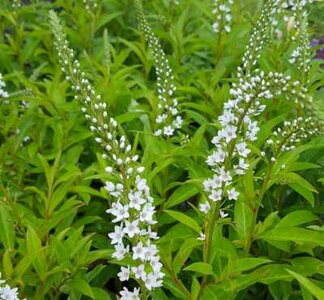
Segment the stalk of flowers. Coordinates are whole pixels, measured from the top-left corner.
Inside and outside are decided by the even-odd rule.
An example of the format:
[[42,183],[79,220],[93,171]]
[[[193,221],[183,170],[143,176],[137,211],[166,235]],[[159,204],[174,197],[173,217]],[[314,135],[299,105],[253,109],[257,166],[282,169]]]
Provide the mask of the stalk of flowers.
[[245,52],[243,56],[243,66],[242,71],[249,72],[257,63],[259,59],[261,54],[261,50],[262,50],[267,40],[272,27],[277,21],[277,17],[279,4],[279,0],[270,0],[265,3],[259,19],[253,28],[248,44],[247,44]]
[[138,22],[140,31],[143,32],[148,45],[152,52],[154,61],[157,80],[157,89],[159,102],[158,105],[158,115],[155,120],[156,124],[156,129],[154,134],[158,136],[162,135],[166,137],[170,137],[174,135],[175,131],[181,128],[183,121],[182,117],[179,115],[178,100],[173,96],[176,89],[174,82],[174,77],[172,73],[172,69],[159,41],[153,32],[146,19],[143,10],[140,0],[135,0]]
[[[312,58],[310,38],[308,31],[308,26],[306,4],[309,4],[315,1],[311,0],[298,1],[292,5],[293,15],[295,22],[293,22],[294,26],[294,33],[292,37],[295,45],[295,48],[292,53],[289,62],[294,65],[299,71],[302,84],[305,88],[309,83],[309,78],[311,67],[311,56]],[[311,97],[307,97],[302,103],[306,110],[308,114],[312,116],[313,121],[316,122],[317,126],[320,131],[324,131],[324,121],[321,114],[321,108],[315,103]]]
[[6,85],[6,83],[4,82],[2,73],[0,73],[0,98],[8,98],[9,96],[8,92],[4,90],[4,89]]
[[[272,134],[272,137],[267,140],[267,145],[268,151],[271,155],[271,162],[275,163],[280,155],[285,152],[293,150],[296,146],[313,135],[318,134],[318,129],[315,124],[311,117],[299,117],[291,121],[284,121],[283,126],[279,126]],[[264,156],[267,154],[263,151],[262,156]],[[283,169],[286,166],[282,166]]]
[[234,2],[233,0],[214,0],[213,3],[213,8],[212,12],[216,19],[212,26],[214,31],[214,32],[218,33],[224,30],[228,33],[231,31],[232,16],[232,12],[231,14],[233,8]]
[[[281,3],[280,9],[281,11],[284,15],[283,19],[287,22],[291,21],[291,26],[297,33],[300,29],[302,24],[301,23],[303,18],[307,17],[307,13],[305,9],[305,6],[314,2],[314,0],[282,0]],[[296,38],[293,35],[292,39]],[[302,18],[299,17],[302,16]]]
[[[124,135],[120,134],[119,128],[116,120],[108,116],[106,104],[96,92],[80,68],[80,64],[74,57],[74,51],[69,46],[58,19],[54,12],[50,12],[50,18],[55,38],[55,44],[62,70],[66,74],[66,78],[71,84],[76,99],[82,103],[82,110],[90,124],[90,129],[95,135],[96,142],[101,145],[104,152],[103,158],[109,160],[110,165],[106,167],[106,171],[110,176],[111,180],[105,182],[105,188],[113,200],[112,206],[106,211],[113,216],[112,222],[116,224],[113,231],[108,235],[115,250],[112,256],[123,264],[118,276],[121,281],[127,281],[132,278],[140,284],[142,291],[137,288],[130,292],[125,286],[120,293],[122,299],[147,299],[149,291],[161,286],[164,274],[161,272],[162,266],[154,240],[158,239],[157,233],[152,230],[152,225],[156,223],[154,219],[155,210],[146,179],[141,175],[145,169],[138,161],[138,155],[133,155],[134,151]],[[129,265],[124,262],[133,260],[133,264]]]
[[95,10],[98,6],[97,0],[83,0],[83,3],[86,9],[86,10],[91,11]]
[[[206,162],[214,173],[213,177],[204,181],[204,188],[211,203],[219,201],[223,199],[233,200],[237,200],[239,194],[233,185],[235,177],[244,175],[249,166],[247,159],[248,155],[251,151],[248,146],[248,143],[255,141],[259,130],[259,126],[256,117],[265,110],[266,106],[263,102],[272,98],[285,92],[289,98],[290,94],[293,98],[304,97],[303,91],[297,91],[298,81],[293,83],[295,89],[291,88],[290,77],[286,77],[279,73],[270,73],[266,75],[263,71],[256,70],[253,75],[249,74],[245,78],[241,78],[238,84],[234,83],[230,91],[231,99],[224,104],[223,114],[217,118],[221,126],[216,136],[213,137],[212,142],[216,147],[208,157]],[[206,213],[210,207],[210,203],[205,203],[201,205],[201,210]]]
[[[2,275],[0,272],[0,300],[19,300],[18,289],[19,288],[12,288],[7,284],[6,284],[5,280],[3,280],[1,279]],[[25,298],[24,300],[26,300]]]
[[[283,125],[276,127],[278,128],[272,132],[272,137],[267,140],[264,151],[260,152],[262,157],[270,157],[269,162],[268,170],[266,175],[264,176],[263,183],[260,190],[259,197],[259,201],[262,201],[270,180],[276,164],[279,160],[280,156],[284,153],[293,150],[298,145],[302,142],[308,139],[312,136],[318,134],[319,131],[316,122],[312,121],[312,117],[299,117],[291,121],[285,121]],[[254,229],[250,231],[250,240],[246,250],[248,250],[251,244],[252,233]],[[279,168],[283,169],[286,167],[283,163]],[[256,217],[255,216],[254,223],[254,227],[256,223]]]
[[21,7],[21,1],[19,0],[13,0],[12,3],[12,8],[14,11]]
[[296,47],[293,51],[290,58],[289,63],[296,65],[299,70],[303,75],[304,79],[306,77],[310,70],[311,53],[310,48],[310,39],[307,30],[308,26],[307,17],[307,12],[304,5],[308,2],[310,3],[313,1],[297,1],[293,7],[293,17],[294,21],[293,23],[294,33],[292,36],[292,40],[295,41]]
[[[201,235],[201,238],[205,238],[204,251],[204,261],[209,262],[210,256],[210,250],[215,223],[219,215],[226,218],[226,214],[221,210],[226,200],[237,200],[240,194],[235,187],[236,180],[241,176],[245,174],[246,170],[250,167],[247,159],[251,151],[248,145],[257,139],[257,134],[259,131],[259,125],[257,119],[258,115],[264,111],[266,106],[263,102],[283,95],[296,101],[300,98],[305,98],[305,91],[298,81],[292,81],[290,76],[284,76],[283,74],[270,72],[269,74],[257,69],[253,71],[253,66],[257,63],[260,53],[271,30],[272,21],[276,16],[278,2],[274,0],[266,3],[262,13],[252,33],[252,37],[243,58],[243,68],[239,67],[237,73],[242,75],[237,84],[234,83],[230,91],[231,96],[230,100],[225,103],[222,115],[217,118],[221,127],[216,135],[211,141],[216,147],[208,157],[206,162],[210,167],[214,175],[203,182],[204,189],[208,197],[208,201],[200,204],[200,209],[205,215],[204,231]],[[256,39],[259,44],[254,44]]]

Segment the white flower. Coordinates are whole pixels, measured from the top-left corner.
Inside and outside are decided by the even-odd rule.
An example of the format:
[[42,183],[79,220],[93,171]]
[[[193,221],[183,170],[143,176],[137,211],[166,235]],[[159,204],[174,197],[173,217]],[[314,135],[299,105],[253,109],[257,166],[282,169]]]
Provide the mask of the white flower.
[[145,285],[148,290],[152,290],[152,288],[162,287],[162,281],[157,279],[159,279],[159,278],[155,273],[151,272],[152,273],[149,273],[145,280]]
[[125,256],[129,251],[129,247],[128,244],[125,248],[125,245],[121,244],[118,244],[113,247],[115,247],[115,251],[112,255],[112,257],[117,258],[115,259],[120,260],[124,258]]
[[133,250],[133,260],[139,259],[143,261],[145,260],[145,256],[147,249],[146,251],[146,247],[143,247],[143,243],[140,241],[137,245],[133,247],[132,252]]
[[156,224],[156,222],[157,221],[153,220],[154,213],[155,215],[155,210],[154,206],[150,203],[146,203],[142,208],[140,212],[140,216],[139,218],[141,222],[145,222],[149,224]]
[[8,98],[9,96],[8,92],[4,90],[3,89],[4,86],[5,88],[6,84],[3,80],[2,81],[3,77],[1,73],[0,74],[0,99],[1,97],[4,98]]
[[136,187],[139,191],[143,191],[147,194],[149,193],[149,189],[147,185],[147,180],[143,178],[142,178],[138,175],[137,174],[135,182],[136,186]]
[[[152,258],[151,256],[150,264],[154,272],[155,273],[159,273],[162,268],[163,265],[162,264],[160,261],[160,257],[158,256],[153,256]],[[163,277],[164,275],[162,272],[160,277]]]
[[145,281],[146,277],[145,266],[144,264],[140,264],[140,265],[136,267],[132,267],[132,271],[134,274],[135,278],[140,279],[144,281]]
[[205,235],[202,231],[197,239],[200,240],[204,241],[205,239]]
[[[111,192],[115,190],[115,186],[112,182],[108,181],[107,180],[105,187],[105,189],[109,192]],[[110,170],[109,168],[108,170]]]
[[172,122],[174,123],[172,123],[175,128],[180,129],[182,125],[183,121],[182,117],[181,116],[177,116],[176,118],[177,119]]
[[245,157],[249,154],[251,150],[247,148],[247,144],[244,142],[242,142],[238,144],[237,143],[236,148],[237,150],[239,155],[243,157]]
[[227,144],[228,142],[229,144],[229,142],[237,137],[236,132],[237,129],[236,126],[230,125],[226,126],[222,131],[222,135],[225,139]]
[[248,125],[248,129],[246,133],[246,137],[251,141],[257,140],[256,139],[256,134],[259,132],[260,128],[259,129],[258,125],[256,121],[252,122],[251,121]]
[[213,190],[210,195],[209,198],[213,201],[215,202],[221,200],[222,198],[222,190]]
[[122,243],[122,240],[124,236],[123,227],[121,226],[115,226],[114,228],[114,232],[109,233],[108,236],[112,241],[110,242],[113,244],[118,244]]
[[209,202],[206,201],[205,203],[201,203],[199,206],[199,208],[201,212],[206,214],[207,213],[208,213],[210,209],[210,205]]
[[238,165],[234,165],[234,169],[236,174],[241,175],[245,174],[245,171],[249,168],[249,164],[245,162],[243,158],[241,158],[239,159],[239,163]]
[[237,189],[233,188],[229,190],[228,189],[227,193],[229,200],[237,200],[239,193],[235,190]]
[[223,138],[222,137],[220,133],[216,136],[215,135],[211,141],[214,145],[217,145],[221,142],[219,141]]
[[205,180],[203,183],[206,192],[210,191],[209,192],[216,188],[218,188],[222,187],[222,180],[219,175],[214,175],[213,178]]
[[161,114],[163,115],[159,115],[156,119],[156,122],[159,124],[163,122],[167,117],[167,115],[165,114]]
[[218,148],[216,152],[215,150],[211,155],[208,156],[207,161],[206,161],[209,166],[213,166],[220,162],[223,162],[225,159],[226,155],[224,151],[220,148]]
[[112,204],[112,208],[106,210],[106,212],[111,214],[115,216],[116,218],[111,221],[113,222],[118,222],[122,220],[127,219],[129,216],[129,209],[128,205],[123,206],[120,202],[115,202]]
[[148,241],[146,245],[145,259],[148,261],[150,261],[152,257],[153,257],[158,253],[158,249],[157,249],[156,245],[150,243],[150,241]]
[[154,239],[159,239],[159,238],[156,232],[154,231],[152,231],[151,226],[150,227],[149,225],[147,230],[142,230],[141,233],[142,236],[146,235],[149,237],[147,238]]
[[174,132],[174,129],[169,125],[167,126],[165,126],[163,131],[164,135],[168,136],[172,136]]
[[234,114],[231,110],[225,110],[223,114],[222,115],[218,117],[218,119],[221,125],[224,126],[228,125],[228,124],[237,120],[237,116],[236,118]]
[[140,295],[140,289],[135,287],[133,292],[128,291],[128,290],[125,286],[122,291],[120,293],[121,297],[120,300],[140,300],[139,293]]
[[141,209],[141,205],[145,203],[146,201],[145,199],[141,197],[141,192],[139,191],[134,192],[136,193],[129,193],[128,196],[129,202],[129,206],[130,208],[134,208],[139,211]]
[[223,212],[225,211],[220,210],[219,213],[220,213],[220,217],[222,218],[226,218],[228,215],[228,213]]
[[131,238],[132,238],[140,233],[140,230],[138,226],[139,222],[139,220],[135,220],[132,222],[126,221],[125,224],[125,226],[123,230],[125,234],[126,234]]
[[129,265],[126,269],[126,267],[121,267],[121,271],[117,274],[120,280],[121,281],[125,281],[129,280],[130,273],[130,269]]
[[163,130],[159,129],[155,131],[154,134],[156,136],[161,136],[162,132],[162,131]]
[[220,173],[219,177],[222,181],[227,183],[231,181],[232,179],[231,174],[230,176],[230,171],[226,171],[223,166],[221,169],[220,167],[219,173]]
[[18,289],[17,288],[13,288],[13,289],[8,285],[3,286],[5,287],[0,287],[0,299],[7,300],[20,300],[18,299],[18,295],[17,293]]

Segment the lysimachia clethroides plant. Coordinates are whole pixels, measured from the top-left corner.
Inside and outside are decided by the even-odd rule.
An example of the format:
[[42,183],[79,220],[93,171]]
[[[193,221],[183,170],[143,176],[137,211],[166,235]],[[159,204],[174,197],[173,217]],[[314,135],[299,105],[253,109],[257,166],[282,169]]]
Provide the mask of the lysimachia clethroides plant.
[[[258,213],[263,204],[266,193],[275,182],[273,176],[286,168],[281,158],[318,132],[318,123],[311,110],[311,100],[308,94],[309,74],[311,68],[310,51],[308,46],[306,1],[291,1],[269,0],[264,4],[260,17],[254,26],[240,65],[237,70],[229,91],[229,98],[224,100],[221,114],[216,116],[217,130],[211,140],[212,148],[204,158],[208,175],[199,179],[201,194],[190,204],[193,209],[187,216],[183,211],[168,211],[168,216],[160,222],[172,223],[168,217],[195,231],[195,239],[184,243],[181,251],[173,257],[173,249],[178,249],[176,243],[168,242],[168,232],[159,240],[159,215],[155,213],[159,208],[155,207],[151,182],[144,176],[145,172],[138,149],[134,148],[120,125],[111,115],[108,102],[99,95],[82,70],[74,52],[70,47],[56,14],[51,10],[50,20],[55,39],[55,45],[62,71],[70,84],[75,98],[79,102],[90,129],[101,148],[103,158],[106,162],[104,186],[112,205],[106,210],[111,216],[115,231],[107,233],[113,248],[111,261],[120,266],[118,277],[123,285],[118,297],[122,300],[135,299],[167,299],[172,293],[178,299],[232,299],[243,289],[259,280],[258,276],[243,282],[228,283],[231,279],[236,280],[229,257],[253,259],[251,249],[257,230],[262,231],[258,223]],[[139,28],[152,52],[156,73],[158,104],[158,114],[152,126],[154,138],[173,136],[181,128],[183,121],[179,111],[178,102],[174,95],[176,89],[172,69],[159,41],[145,17],[141,1],[135,0]],[[278,24],[286,21],[285,12],[288,8],[293,12],[294,25],[291,35],[294,47],[290,62],[296,65],[298,73],[292,74],[265,69],[260,62],[261,55],[270,43]],[[284,119],[278,119],[272,126],[272,133],[264,140],[259,139],[264,115],[269,107],[279,100],[286,101],[290,108]],[[224,29],[227,33],[231,32],[231,9],[235,1],[215,1],[215,14],[221,13],[212,28],[217,32]],[[246,270],[244,264],[238,264],[237,272],[243,272],[271,262],[263,258],[255,258]],[[242,219],[248,215],[247,225],[242,230]],[[215,263],[215,258],[221,251],[229,253],[222,253]],[[188,276],[188,271],[194,272],[194,276]],[[231,242],[228,235],[236,242]],[[162,287],[169,291],[164,293]]]
[[107,105],[96,92],[80,67],[79,61],[75,59],[74,51],[69,46],[56,14],[52,11],[49,16],[55,37],[55,45],[63,72],[66,74],[66,80],[70,82],[76,98],[80,102],[86,118],[90,124],[90,129],[95,135],[96,142],[101,145],[103,152],[103,157],[107,162],[106,171],[110,178],[105,183],[105,188],[113,200],[111,207],[106,211],[113,216],[112,222],[116,224],[113,232],[108,234],[114,247],[113,257],[122,264],[118,277],[122,283],[132,278],[138,282],[139,287],[131,291],[125,286],[120,293],[122,299],[146,299],[150,291],[161,286],[164,274],[161,270],[162,266],[155,242],[159,237],[152,227],[155,223],[155,210],[147,181],[141,174],[145,171],[144,167],[138,162],[139,158],[135,151],[120,130],[117,121],[109,116]]
[[158,97],[159,101],[158,106],[158,115],[155,120],[157,128],[154,133],[157,136],[172,137],[175,133],[175,131],[180,129],[183,122],[182,118],[179,114],[178,101],[174,96],[176,89],[173,72],[168,60],[158,39],[153,32],[146,19],[143,10],[141,2],[138,0],[134,1],[136,5],[139,28],[144,34],[149,47],[153,54],[157,80]]

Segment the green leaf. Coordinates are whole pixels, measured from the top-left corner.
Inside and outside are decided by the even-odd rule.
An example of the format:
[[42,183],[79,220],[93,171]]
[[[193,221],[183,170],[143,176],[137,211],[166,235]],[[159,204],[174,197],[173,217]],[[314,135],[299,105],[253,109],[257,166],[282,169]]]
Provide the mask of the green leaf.
[[231,263],[231,267],[227,271],[231,273],[233,272],[238,273],[243,272],[248,270],[253,269],[261,265],[271,263],[272,261],[268,259],[263,258],[251,257],[247,257],[245,258],[240,258],[236,260],[235,260]]
[[42,166],[44,171],[44,172],[47,182],[49,188],[52,184],[54,179],[52,175],[51,168],[48,162],[46,159],[44,159],[46,158],[39,153],[37,155]]
[[307,276],[312,275],[317,273],[322,274],[324,275],[324,262],[314,257],[310,257],[306,256],[308,257],[296,257],[292,259],[290,259],[290,263],[292,266],[292,270],[303,275]]
[[289,173],[284,172],[280,173],[280,175],[289,182],[292,183],[297,183],[301,186],[310,191],[313,192],[317,193],[318,192],[312,184],[310,183],[305,179],[296,173]]
[[60,185],[55,189],[50,202],[49,213],[52,214],[52,213],[59,204],[64,200],[66,195],[68,191],[68,187],[70,186],[70,183],[65,183]]
[[6,205],[0,204],[0,239],[7,250],[8,249],[14,250],[14,239],[15,235],[14,230],[14,226],[11,215],[9,211],[9,209]]
[[13,272],[13,267],[11,255],[11,250],[7,249],[9,250],[6,250],[3,256],[2,260],[3,268],[5,275],[6,278],[10,278]]
[[202,232],[201,231],[201,229],[197,222],[195,220],[183,213],[182,213],[175,211],[168,210],[164,210],[164,212],[165,212],[173,218],[183,224],[189,227],[198,233]]
[[177,205],[189,199],[195,195],[199,192],[198,188],[195,185],[188,183],[186,184],[185,184],[176,189],[168,199],[164,206],[167,209]]
[[268,287],[272,297],[275,299],[273,300],[289,300],[290,296],[291,296],[292,290],[291,283],[289,282],[282,281],[278,281],[268,285]]
[[226,290],[225,289],[225,288],[219,285],[210,285],[208,286],[203,291],[203,300],[216,300],[233,299],[233,295],[230,291]]
[[181,269],[184,265],[192,251],[194,247],[195,247],[202,244],[202,242],[198,240],[196,239],[198,238],[192,238],[184,241],[184,242],[181,246],[173,261],[173,269],[176,274],[180,272]]
[[253,220],[253,214],[252,210],[247,202],[243,201],[241,197],[235,202],[234,218],[236,226],[236,229],[240,239],[244,241],[249,235],[249,232],[251,228]]
[[193,298],[193,300],[196,300],[199,294],[200,290],[201,289],[200,284],[196,277],[194,275],[192,278],[191,290],[191,294]]
[[303,286],[313,295],[318,299],[320,300],[324,299],[324,290],[323,290],[311,281],[305,277],[301,275],[290,270],[286,269],[299,283]]
[[298,210],[300,211],[295,211],[285,216],[276,226],[276,228],[287,227],[293,227],[297,226],[310,222],[317,220],[318,220],[318,217],[312,213],[306,210]]
[[111,299],[109,295],[108,296],[107,292],[102,289],[95,287],[94,288],[93,286],[92,291],[93,289],[94,299],[99,300],[109,300]]
[[84,279],[78,278],[73,278],[69,284],[69,285],[71,288],[72,289],[79,292],[83,295],[85,295],[95,300],[94,292],[93,291],[91,287]]
[[276,223],[280,220],[278,216],[278,212],[276,211],[277,212],[273,212],[267,216],[265,220],[261,223],[259,223],[256,225],[255,234],[256,236],[259,235],[271,227],[273,227],[274,223]]
[[186,271],[191,271],[201,273],[207,275],[212,275],[213,273],[212,266],[210,264],[202,262],[198,262],[190,265],[183,269]]
[[313,192],[310,191],[298,183],[292,183],[288,184],[291,188],[299,194],[309,202],[311,206],[314,206],[315,200],[315,198]]
[[46,258],[44,255],[41,241],[36,231],[30,226],[29,225],[27,229],[26,240],[27,250],[30,255],[34,253],[36,253],[41,250],[36,258],[32,263],[35,269],[39,276],[41,276],[45,273],[47,263],[46,262]]
[[317,245],[324,246],[324,233],[297,227],[279,227],[281,228],[276,228],[272,230],[265,232],[257,237],[261,239],[273,241],[291,241],[300,244],[309,243],[313,243]]

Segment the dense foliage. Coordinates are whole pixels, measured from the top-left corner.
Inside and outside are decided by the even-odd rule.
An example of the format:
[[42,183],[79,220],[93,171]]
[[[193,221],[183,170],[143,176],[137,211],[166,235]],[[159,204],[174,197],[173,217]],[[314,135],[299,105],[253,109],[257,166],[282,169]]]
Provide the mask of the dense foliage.
[[324,299],[324,167],[324,83],[322,54],[324,2],[307,0],[168,0],[147,1],[133,0],[43,0],[17,1],[1,0],[0,8],[0,224],[0,300],[150,299],[201,299],[276,299]]

